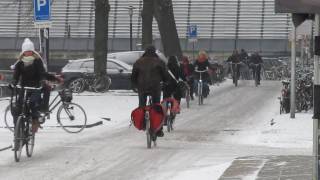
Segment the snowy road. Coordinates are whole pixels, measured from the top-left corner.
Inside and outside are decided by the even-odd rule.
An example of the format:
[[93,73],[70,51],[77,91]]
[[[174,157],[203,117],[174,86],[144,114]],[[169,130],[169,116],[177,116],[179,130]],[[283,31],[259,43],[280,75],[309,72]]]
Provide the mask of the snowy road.
[[[79,134],[67,134],[63,130],[54,128],[45,128],[37,134],[35,151],[32,158],[27,158],[24,153],[20,163],[14,163],[13,154],[10,150],[0,152],[0,179],[14,180],[19,179],[107,179],[115,180],[119,179],[124,180],[161,179],[218,179],[223,172],[231,163],[237,157],[252,155],[285,155],[310,154],[311,149],[298,147],[294,148],[269,147],[252,143],[258,138],[254,130],[268,125],[269,118],[278,113],[278,97],[281,84],[277,82],[263,82],[261,87],[255,88],[252,81],[241,81],[239,87],[235,87],[228,81],[217,87],[212,88],[209,98],[204,100],[204,106],[199,106],[193,101],[189,110],[183,106],[182,113],[177,117],[175,131],[171,133],[165,133],[165,137],[158,139],[158,147],[148,150],[146,146],[145,133],[138,131],[132,127],[128,129],[130,112],[137,103],[137,97],[122,93],[113,92],[99,96],[77,96],[74,101],[84,106],[88,114],[90,123],[101,121],[100,117],[111,117],[111,122],[105,121],[103,125],[95,128],[87,129]],[[5,129],[0,129],[0,148],[11,143],[12,135]],[[1,112],[6,103],[0,101]],[[48,124],[55,122],[53,117]]]

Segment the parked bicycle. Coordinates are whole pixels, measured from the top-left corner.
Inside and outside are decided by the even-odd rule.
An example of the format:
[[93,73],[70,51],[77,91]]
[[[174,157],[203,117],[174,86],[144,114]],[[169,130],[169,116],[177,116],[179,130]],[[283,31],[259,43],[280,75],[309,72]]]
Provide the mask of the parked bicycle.
[[195,72],[199,73],[200,74],[199,79],[197,83],[197,90],[198,100],[198,104],[201,105],[203,104],[204,95],[203,92],[204,84],[202,78],[202,73],[204,73],[208,71],[208,69],[200,71],[196,69]]
[[[42,114],[42,118],[50,119],[50,114],[52,114],[54,110],[58,107],[56,116],[58,124],[68,133],[78,133],[82,131],[86,126],[87,120],[87,116],[84,110],[81,106],[77,104],[72,102],[72,92],[68,89],[62,89],[57,91],[58,92],[54,99],[50,102],[49,107],[49,111]],[[14,130],[14,119],[11,112],[17,112],[17,99],[18,93],[12,92],[11,98],[10,105],[8,105],[5,111],[4,118],[5,124],[8,129],[13,132]]]
[[290,82],[288,81],[282,81],[283,87],[281,91],[281,97],[278,97],[278,98],[280,101],[280,114],[287,113],[291,112],[290,111],[290,91],[289,86]]
[[108,76],[107,75],[103,76],[98,76],[92,73],[84,73],[81,78],[76,79],[72,81],[69,85],[69,89],[70,89],[75,93],[80,93],[87,89],[90,91],[92,91],[102,93],[108,91],[111,85],[111,78]]

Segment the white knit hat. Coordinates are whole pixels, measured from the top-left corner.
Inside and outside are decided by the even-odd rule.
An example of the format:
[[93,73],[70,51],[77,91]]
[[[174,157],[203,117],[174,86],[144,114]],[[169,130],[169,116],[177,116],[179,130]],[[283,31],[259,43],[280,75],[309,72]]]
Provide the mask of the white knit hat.
[[22,53],[26,51],[35,51],[34,45],[32,41],[28,38],[25,38],[23,43],[22,46]]

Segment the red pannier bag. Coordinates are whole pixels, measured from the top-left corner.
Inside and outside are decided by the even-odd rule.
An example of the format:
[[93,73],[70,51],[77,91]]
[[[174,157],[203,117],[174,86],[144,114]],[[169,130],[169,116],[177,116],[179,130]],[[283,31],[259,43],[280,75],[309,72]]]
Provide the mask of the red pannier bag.
[[142,107],[137,107],[139,108],[134,109],[131,114],[131,119],[135,127],[139,130],[143,130],[145,129],[144,122],[144,108]]
[[150,111],[151,128],[154,132],[156,132],[162,127],[163,123],[164,115],[162,107],[160,104],[155,104],[150,108],[149,113]]
[[166,102],[171,102],[172,106],[171,111],[176,114],[180,113],[180,107],[179,103],[176,99],[172,98],[165,98],[161,103],[163,108],[165,111],[166,113]]

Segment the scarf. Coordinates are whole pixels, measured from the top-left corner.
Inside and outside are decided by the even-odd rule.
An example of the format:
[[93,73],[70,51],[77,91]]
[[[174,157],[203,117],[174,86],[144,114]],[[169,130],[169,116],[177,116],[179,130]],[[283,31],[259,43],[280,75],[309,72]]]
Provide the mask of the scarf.
[[28,66],[32,65],[35,59],[35,57],[33,56],[23,56],[22,59],[21,59],[24,64],[24,66]]

